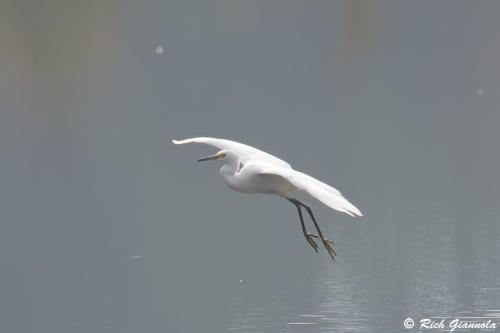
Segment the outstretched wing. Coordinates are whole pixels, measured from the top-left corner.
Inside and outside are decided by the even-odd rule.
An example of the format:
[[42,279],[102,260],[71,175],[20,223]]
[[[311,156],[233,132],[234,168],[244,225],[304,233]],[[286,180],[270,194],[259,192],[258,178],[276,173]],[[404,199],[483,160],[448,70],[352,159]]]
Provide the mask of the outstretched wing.
[[182,140],[172,140],[174,144],[199,143],[210,145],[222,150],[226,149],[238,154],[240,158],[240,162],[244,164],[253,160],[257,160],[262,163],[272,164],[287,169],[291,169],[290,164],[272,155],[253,147],[244,144],[229,140],[206,137],[198,137]]
[[265,166],[259,173],[264,174],[278,176],[282,177],[299,189],[306,192],[326,205],[334,209],[345,213],[354,217],[357,216],[363,216],[359,209],[352,204],[336,189],[304,173],[292,169],[270,166]]

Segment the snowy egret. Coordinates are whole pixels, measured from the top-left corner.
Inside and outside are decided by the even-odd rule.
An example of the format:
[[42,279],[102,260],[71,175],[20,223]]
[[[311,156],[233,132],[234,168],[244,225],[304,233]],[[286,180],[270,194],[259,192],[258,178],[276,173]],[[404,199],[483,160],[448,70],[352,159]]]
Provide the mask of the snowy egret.
[[[319,248],[315,240],[319,238],[333,260],[336,254],[333,248],[333,242],[324,237],[310,207],[292,196],[293,192],[304,191],[327,206],[352,216],[362,216],[361,211],[344,198],[338,190],[304,173],[295,170],[286,162],[270,154],[250,146],[230,140],[205,137],[198,137],[182,140],[172,140],[174,144],[201,143],[213,146],[222,150],[215,154],[198,160],[203,161],[220,159],[224,164],[220,170],[220,175],[228,186],[234,190],[245,193],[255,193],[276,194],[290,201],[297,209],[303,233],[307,241],[317,253]],[[307,233],[302,212],[302,207],[306,210],[314,224],[318,235]]]

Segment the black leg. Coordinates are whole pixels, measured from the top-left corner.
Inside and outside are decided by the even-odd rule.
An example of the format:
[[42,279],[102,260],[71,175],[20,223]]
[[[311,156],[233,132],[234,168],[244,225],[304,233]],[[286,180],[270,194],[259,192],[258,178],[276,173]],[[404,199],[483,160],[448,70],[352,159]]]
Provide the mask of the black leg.
[[297,202],[305,208],[310,216],[321,239],[323,243],[325,248],[328,252],[332,259],[333,260],[335,260],[334,256],[336,256],[336,252],[333,248],[333,243],[331,240],[327,239],[323,236],[322,232],[313,214],[311,207],[297,200]]
[[305,238],[315,251],[317,254],[319,248],[315,241],[314,241],[313,237],[317,238],[318,236],[311,234],[307,233],[307,232],[304,221],[300,202],[298,200],[294,199],[287,199],[296,206],[299,215],[303,233]]

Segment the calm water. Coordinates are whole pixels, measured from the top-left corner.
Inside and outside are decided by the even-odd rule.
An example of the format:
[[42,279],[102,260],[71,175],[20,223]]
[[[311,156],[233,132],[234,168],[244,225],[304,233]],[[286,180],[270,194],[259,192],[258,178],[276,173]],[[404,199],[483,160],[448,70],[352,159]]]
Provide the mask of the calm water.
[[[453,227],[454,221],[437,213],[408,221],[416,225],[408,227],[408,233],[399,237],[400,241],[395,240],[393,235],[379,231],[373,226],[355,225],[355,231],[346,230],[353,226],[345,226],[337,232],[338,238],[343,234],[338,246],[340,254],[337,262],[332,264],[323,255],[322,266],[314,265],[314,271],[300,271],[301,276],[285,276],[272,282],[260,280],[255,281],[256,276],[250,273],[249,281],[235,282],[230,301],[235,313],[230,328],[236,331],[251,332],[313,332],[336,331],[360,332],[401,331],[402,320],[407,317],[416,319],[435,317],[492,316],[498,318],[498,301],[500,294],[498,248],[498,228],[488,229],[487,224],[482,225],[477,222],[459,237]],[[370,233],[372,240],[368,241],[358,233]],[[307,260],[319,260],[314,255]]]

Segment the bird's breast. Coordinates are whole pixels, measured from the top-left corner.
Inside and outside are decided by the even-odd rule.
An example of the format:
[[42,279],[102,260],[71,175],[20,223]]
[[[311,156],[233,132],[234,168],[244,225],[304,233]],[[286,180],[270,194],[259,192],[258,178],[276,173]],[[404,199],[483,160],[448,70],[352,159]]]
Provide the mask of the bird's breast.
[[255,186],[256,185],[249,180],[242,177],[239,177],[236,173],[236,175],[229,176],[223,177],[223,178],[225,182],[228,186],[229,187],[234,190],[240,192],[252,194],[257,192]]
[[283,178],[278,176],[261,174],[259,168],[252,167],[252,165],[244,166],[244,167],[239,172],[232,174],[227,174],[222,170],[221,175],[228,186],[232,189],[240,192],[253,194],[254,193],[274,194],[285,195],[298,189]]

